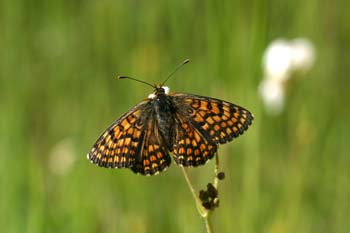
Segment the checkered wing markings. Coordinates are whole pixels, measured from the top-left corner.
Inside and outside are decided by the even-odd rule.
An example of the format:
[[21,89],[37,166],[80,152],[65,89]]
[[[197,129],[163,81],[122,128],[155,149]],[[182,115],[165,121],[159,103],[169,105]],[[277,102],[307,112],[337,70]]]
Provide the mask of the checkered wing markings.
[[207,97],[188,94],[177,93],[172,95],[181,115],[187,115],[190,119],[193,125],[201,131],[203,135],[209,136],[212,139],[217,143],[223,144],[243,134],[246,131],[253,120],[253,115],[247,110],[237,105],[221,100]]
[[164,143],[160,134],[155,117],[150,117],[146,124],[142,141],[143,141],[143,145],[141,145],[142,149],[139,154],[140,156],[136,159],[135,164],[130,168],[136,173],[140,173],[143,175],[153,175],[157,174],[165,169],[170,165],[171,159]]
[[177,124],[176,125],[176,141],[174,147],[174,159],[177,164],[185,166],[196,166],[204,164],[213,157],[217,149],[216,143],[202,135],[199,130],[194,127],[189,121],[180,114],[177,114],[176,117]]
[[98,166],[110,168],[128,168],[134,165],[136,157],[140,149],[140,138],[142,138],[145,118],[148,114],[149,109],[147,106],[147,101],[143,101],[131,109],[110,126],[100,137],[94,145],[90,152],[88,154],[88,158],[93,163],[97,164]]

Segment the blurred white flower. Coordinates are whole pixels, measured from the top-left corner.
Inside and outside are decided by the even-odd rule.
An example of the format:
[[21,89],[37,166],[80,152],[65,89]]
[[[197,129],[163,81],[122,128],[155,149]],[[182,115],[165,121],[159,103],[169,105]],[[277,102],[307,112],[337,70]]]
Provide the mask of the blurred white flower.
[[266,111],[272,115],[277,115],[281,113],[283,109],[284,105],[285,92],[282,83],[274,79],[264,79],[260,84],[259,88],[259,92],[262,98]]
[[263,61],[264,77],[259,87],[259,94],[261,95],[263,103],[268,113],[275,115],[279,114],[283,111],[285,96],[285,87],[294,72],[304,72],[308,70],[313,66],[315,59],[315,53],[313,45],[309,40],[302,38],[298,38],[290,41],[278,39],[274,41],[267,47],[263,57]]
[[291,41],[290,44],[292,54],[291,59],[292,57],[292,66],[295,71],[306,71],[310,69],[313,65],[315,60],[315,52],[313,44],[308,40],[302,38],[298,38]]
[[73,165],[75,161],[75,148],[73,140],[72,140],[68,138],[60,141],[53,147],[49,155],[49,168],[51,172],[57,175],[63,175],[67,173],[71,168]]
[[263,59],[263,64],[265,79],[266,77],[278,80],[284,80],[288,78],[288,73],[292,64],[292,53],[291,48],[288,42],[281,39],[279,39],[274,41],[269,45],[265,51]]

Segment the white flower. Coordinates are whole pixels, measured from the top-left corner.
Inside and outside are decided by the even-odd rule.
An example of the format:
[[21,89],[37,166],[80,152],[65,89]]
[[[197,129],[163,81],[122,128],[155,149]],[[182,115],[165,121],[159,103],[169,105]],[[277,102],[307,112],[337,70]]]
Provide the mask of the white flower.
[[259,92],[262,98],[263,103],[266,110],[266,111],[272,115],[276,115],[280,114],[283,110],[284,106],[285,93],[284,88],[282,83],[277,80],[273,79],[264,79],[260,84],[259,88]]
[[313,45],[308,39],[298,38],[290,41],[279,39],[272,42],[267,48],[263,57],[263,61],[264,77],[259,87],[259,94],[261,95],[263,103],[268,113],[275,115],[281,113],[284,107],[285,91],[284,89],[288,82],[294,72],[301,72],[309,70],[313,66],[315,59],[315,53]]
[[280,80],[286,80],[290,78],[290,73],[296,71],[306,71],[312,67],[315,59],[315,55],[314,48],[311,42],[304,38],[298,38],[290,41],[287,41],[282,39],[278,39],[272,42],[267,48],[264,54],[263,60],[264,72],[265,78],[272,78]]
[[274,41],[269,45],[265,51],[263,59],[263,63],[264,71],[265,78],[270,78],[278,80],[284,80],[288,79],[289,75],[290,68],[292,64],[292,53],[291,48],[288,42],[281,39],[279,39]]
[[292,53],[292,66],[294,70],[299,71],[306,71],[310,69],[313,66],[315,58],[315,53],[313,44],[308,40],[303,38],[298,38],[291,41],[290,44],[291,49]]

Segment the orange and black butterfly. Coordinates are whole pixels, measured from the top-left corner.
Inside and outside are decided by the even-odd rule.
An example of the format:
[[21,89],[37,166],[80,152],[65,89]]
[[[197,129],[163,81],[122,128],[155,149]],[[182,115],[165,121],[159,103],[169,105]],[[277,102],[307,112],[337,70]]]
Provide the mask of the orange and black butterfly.
[[[102,167],[111,168],[130,168],[133,172],[145,175],[154,175],[166,169],[171,163],[169,152],[173,152],[173,156],[176,163],[181,166],[198,166],[204,164],[213,157],[217,150],[219,144],[223,144],[241,135],[251,124],[254,116],[247,110],[237,105],[218,99],[191,94],[179,93],[169,94],[169,88],[165,86],[161,85],[153,85],[146,83],[154,88],[154,92],[119,118],[100,136],[87,156],[90,161]],[[187,59],[182,65],[188,62]],[[132,79],[128,77],[119,77]]]

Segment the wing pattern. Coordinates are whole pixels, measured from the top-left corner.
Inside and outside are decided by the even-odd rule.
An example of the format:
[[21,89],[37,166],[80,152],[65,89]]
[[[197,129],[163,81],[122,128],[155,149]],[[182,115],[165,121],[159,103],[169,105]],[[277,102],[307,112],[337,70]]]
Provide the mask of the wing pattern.
[[249,111],[237,105],[218,99],[188,94],[178,93],[172,95],[174,102],[177,106],[178,114],[182,116],[187,116],[189,125],[190,123],[204,137],[209,141],[212,140],[218,144],[223,144],[243,134],[251,124],[254,117]]
[[168,167],[170,164],[170,157],[164,143],[161,141],[155,121],[153,117],[153,108],[149,101],[143,101],[130,110],[110,126],[99,138],[87,156],[90,161],[99,166],[109,168],[130,168],[136,173],[140,173],[144,175],[151,175],[156,174]]
[[137,159],[135,164],[130,168],[136,173],[140,173],[143,175],[152,175],[157,174],[165,169],[170,165],[171,161],[168,150],[167,150],[164,142],[162,137],[159,132],[159,131],[155,117],[151,117],[147,122],[147,126],[144,130],[143,138],[141,138],[141,143],[143,143],[142,147],[142,151],[138,154],[142,155]]
[[177,115],[176,134],[176,141],[174,147],[174,159],[177,164],[185,166],[196,166],[200,165],[205,164],[208,159],[211,159],[215,153],[217,149],[216,143],[209,138],[204,137],[191,123],[190,121],[189,121],[181,115]]
[[99,138],[90,151],[87,156],[91,162],[99,166],[109,168],[117,168],[130,167],[135,163],[135,159],[140,150],[140,139],[143,133],[144,123],[147,119],[148,108],[147,107],[147,101],[143,101],[131,109],[110,126]]

